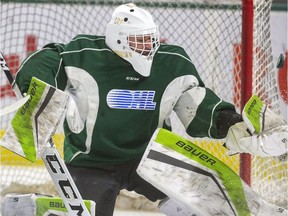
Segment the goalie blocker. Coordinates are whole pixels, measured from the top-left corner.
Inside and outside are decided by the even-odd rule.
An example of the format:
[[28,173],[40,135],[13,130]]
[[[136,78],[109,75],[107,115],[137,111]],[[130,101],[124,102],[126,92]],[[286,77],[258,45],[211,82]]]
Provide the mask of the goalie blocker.
[[160,210],[170,216],[187,216],[193,214],[198,216],[215,215],[231,215],[238,216],[243,215],[266,216],[266,215],[283,216],[287,216],[287,210],[266,202],[257,194],[232,170],[226,165],[215,157],[191,142],[169,131],[162,129],[155,130],[155,132],[137,169],[138,174],[147,181],[167,195],[170,199],[161,203]]
[[30,97],[26,103],[19,108],[7,129],[0,142],[0,145],[8,149],[34,163],[39,158],[47,144],[54,134],[65,113],[69,96],[64,92],[57,89],[49,85],[34,77],[32,79],[27,93]]

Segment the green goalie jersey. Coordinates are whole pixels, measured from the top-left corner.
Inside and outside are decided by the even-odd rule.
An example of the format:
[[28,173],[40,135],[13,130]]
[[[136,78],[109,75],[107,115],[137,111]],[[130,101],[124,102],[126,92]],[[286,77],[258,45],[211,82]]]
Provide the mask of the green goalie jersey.
[[105,43],[105,37],[80,35],[67,44],[48,44],[42,49],[29,56],[23,63],[17,74],[16,79],[22,93],[26,92],[33,76],[38,78],[70,94],[70,100],[64,125],[65,138],[64,143],[64,158],[67,163],[80,166],[97,166],[105,164],[119,164],[142,157],[146,147],[155,129],[166,126],[170,115],[173,110],[182,122],[189,135],[193,137],[204,137],[221,138],[217,132],[217,119],[221,110],[234,110],[234,106],[221,100],[209,89],[205,87],[188,55],[181,47],[162,44],[154,57],[150,77],[143,77],[134,70],[131,64],[127,62],[114,53]]

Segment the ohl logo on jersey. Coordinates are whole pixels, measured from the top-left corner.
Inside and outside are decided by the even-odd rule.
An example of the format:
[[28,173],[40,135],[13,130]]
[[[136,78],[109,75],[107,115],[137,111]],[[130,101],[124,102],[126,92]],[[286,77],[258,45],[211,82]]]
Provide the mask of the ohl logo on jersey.
[[136,91],[129,90],[113,89],[108,93],[107,98],[107,103],[110,108],[119,109],[126,109],[147,110],[155,110],[156,104],[156,102],[153,102],[155,91],[143,90],[134,90]]

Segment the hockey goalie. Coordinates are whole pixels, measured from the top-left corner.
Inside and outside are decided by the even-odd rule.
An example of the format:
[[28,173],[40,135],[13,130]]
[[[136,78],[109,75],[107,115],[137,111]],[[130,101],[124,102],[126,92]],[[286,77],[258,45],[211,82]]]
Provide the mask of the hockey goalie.
[[[99,216],[112,216],[115,208],[115,203],[120,190],[125,189],[141,194],[153,202],[161,200],[160,208],[166,215],[181,216],[208,216],[212,215],[263,216],[283,216],[287,214],[287,210],[268,203],[262,199],[233,172],[217,158],[190,142],[165,129],[174,129],[168,120],[171,113],[175,112],[188,134],[192,137],[203,138],[226,139],[225,144],[229,155],[243,152],[264,157],[281,155],[287,153],[287,123],[280,117],[274,114],[256,95],[250,99],[241,115],[236,112],[234,105],[221,99],[210,88],[206,87],[191,59],[183,48],[172,44],[160,43],[160,34],[158,26],[149,12],[132,4],[121,5],[114,10],[104,36],[94,35],[78,35],[66,44],[60,42],[47,44],[40,50],[30,55],[22,64],[15,79],[22,93],[26,93],[32,76],[68,94],[69,98],[64,124],[64,161],[79,191],[84,199],[95,201],[97,206],[95,214]],[[36,154],[34,150],[32,160]]]

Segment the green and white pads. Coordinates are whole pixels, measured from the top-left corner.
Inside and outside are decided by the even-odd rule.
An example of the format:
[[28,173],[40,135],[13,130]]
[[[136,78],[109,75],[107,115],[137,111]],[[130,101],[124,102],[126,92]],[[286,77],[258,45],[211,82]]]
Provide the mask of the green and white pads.
[[41,154],[44,147],[52,137],[65,112],[68,99],[69,96],[64,92],[34,77],[32,79],[27,94],[31,96],[24,105],[19,108],[0,142],[0,145],[29,160],[35,162]]
[[[36,194],[7,194],[3,199],[3,203],[2,208],[3,216],[12,216],[16,215],[27,216],[49,216],[53,215],[62,216],[69,216],[69,215],[62,199],[58,197],[47,196]],[[84,200],[85,205],[92,216],[95,216],[95,207],[96,205],[94,201],[88,200]]]
[[270,204],[266,202],[257,194],[244,182],[240,178],[235,172],[222,162],[215,157],[191,142],[171,132],[164,129],[157,129],[153,135],[142,159],[137,169],[139,175],[164,193],[169,197],[178,201],[187,207],[187,211],[195,212],[199,215],[229,215],[233,216],[266,215],[279,215],[283,216],[287,214],[286,210]]

